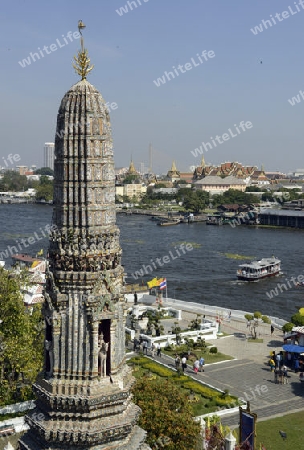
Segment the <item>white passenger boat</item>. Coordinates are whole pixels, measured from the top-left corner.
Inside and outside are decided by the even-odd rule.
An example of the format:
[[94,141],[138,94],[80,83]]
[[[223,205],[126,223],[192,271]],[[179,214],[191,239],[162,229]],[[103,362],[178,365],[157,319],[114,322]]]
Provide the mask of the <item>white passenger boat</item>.
[[279,274],[280,270],[280,265],[281,261],[273,256],[274,257],[268,258],[263,258],[260,260],[253,261],[249,263],[240,265],[237,271],[237,278],[241,280],[248,281],[253,281],[264,278],[274,276]]

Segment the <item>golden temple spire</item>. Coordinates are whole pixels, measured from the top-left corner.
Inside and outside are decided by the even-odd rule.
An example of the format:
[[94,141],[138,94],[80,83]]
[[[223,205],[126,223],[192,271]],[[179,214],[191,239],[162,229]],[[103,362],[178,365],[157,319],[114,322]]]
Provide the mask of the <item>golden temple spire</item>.
[[73,66],[76,72],[83,78],[80,79],[86,79],[87,74],[94,68],[94,65],[90,66],[90,58],[88,57],[88,53],[87,49],[84,48],[84,43],[81,30],[86,27],[82,21],[83,20],[79,20],[78,25],[79,32],[81,36],[81,50],[78,51],[77,58],[75,55],[74,58],[75,64],[73,64]]
[[128,174],[137,174],[137,172],[134,165],[133,160],[132,158],[131,161],[128,172]]
[[174,160],[172,163],[171,172],[177,172],[177,170],[176,165]]

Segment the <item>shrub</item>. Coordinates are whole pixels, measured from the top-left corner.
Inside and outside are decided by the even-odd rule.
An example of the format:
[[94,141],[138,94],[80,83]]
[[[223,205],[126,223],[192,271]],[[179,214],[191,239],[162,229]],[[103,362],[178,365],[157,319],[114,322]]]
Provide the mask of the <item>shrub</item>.
[[263,323],[271,324],[271,321],[269,317],[264,315],[260,318],[262,318]]
[[237,399],[228,396],[224,398],[222,397],[217,397],[214,399],[216,403],[216,407],[217,406],[223,407],[222,406],[229,408],[233,407],[238,406],[239,402],[238,403]]
[[244,316],[246,320],[250,321],[254,319],[254,316],[251,314],[245,314],[245,316]]
[[198,384],[192,381],[187,381],[183,383],[183,387],[186,389],[189,389],[196,393],[197,393],[201,395],[206,398],[211,399],[216,398],[219,394],[219,392],[203,385]]
[[214,354],[216,354],[218,351],[217,347],[211,347],[209,351],[209,353]]
[[253,313],[255,319],[260,319],[262,317],[262,313],[258,311],[255,311],[254,314]]
[[171,370],[164,367],[160,366],[157,365],[152,362],[148,362],[148,363],[143,364],[143,368],[146,369],[147,369],[154,373],[162,377],[172,377],[173,374]]
[[291,320],[295,325],[296,326],[304,326],[304,316],[303,316],[299,313],[294,314],[291,318]]
[[289,322],[285,324],[284,324],[282,328],[282,330],[284,333],[287,332],[291,332],[293,328],[295,325],[293,323]]

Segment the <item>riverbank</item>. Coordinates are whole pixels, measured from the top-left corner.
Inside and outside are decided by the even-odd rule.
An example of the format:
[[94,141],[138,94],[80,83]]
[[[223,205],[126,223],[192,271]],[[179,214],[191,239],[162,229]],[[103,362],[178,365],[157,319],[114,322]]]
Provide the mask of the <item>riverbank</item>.
[[[253,314],[254,311],[250,312],[242,310],[233,310],[233,309],[210,305],[191,302],[170,298],[163,298],[162,303],[164,307],[171,307],[182,311],[185,318],[187,314],[190,321],[194,319],[198,313],[203,317],[215,319],[220,319],[222,326],[232,323],[235,330],[244,330],[247,326],[247,321],[244,316],[247,314]],[[138,302],[145,304],[153,304],[157,307],[156,297],[143,293],[138,296]],[[287,321],[273,316],[268,316],[273,326],[279,330],[280,330]],[[129,295],[125,298],[127,303],[133,303],[133,296]],[[261,323],[261,327],[270,328],[270,324],[265,324]]]

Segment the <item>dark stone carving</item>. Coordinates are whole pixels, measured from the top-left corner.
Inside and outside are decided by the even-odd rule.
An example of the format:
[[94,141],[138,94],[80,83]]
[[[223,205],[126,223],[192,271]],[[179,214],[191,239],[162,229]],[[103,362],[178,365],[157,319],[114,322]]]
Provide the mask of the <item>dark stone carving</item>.
[[42,421],[31,413],[25,418],[31,429],[20,438],[20,450],[39,450],[47,448],[55,450],[105,448],[109,442],[112,449],[127,447],[131,440],[133,450],[141,449],[145,434],[135,425],[140,411],[131,401],[131,388],[134,381],[129,368],[125,365],[123,297],[121,293],[123,276],[119,231],[115,224],[115,180],[110,121],[104,101],[96,89],[84,79],[72,87],[63,98],[58,114],[55,148],[53,227],[51,227],[43,311],[46,324],[45,347],[45,369],[33,387],[37,399],[37,413],[42,412]]

